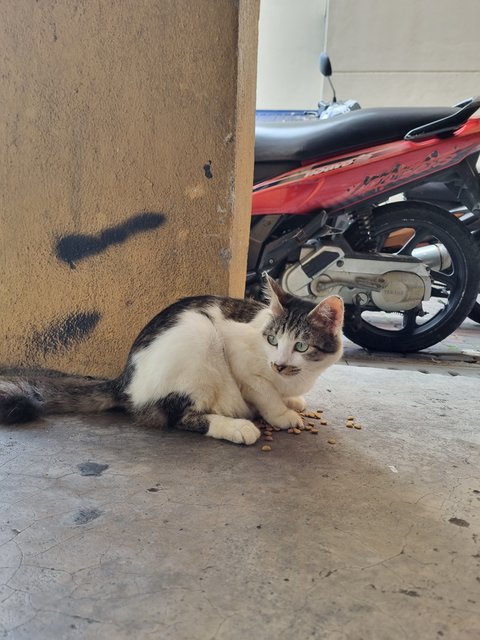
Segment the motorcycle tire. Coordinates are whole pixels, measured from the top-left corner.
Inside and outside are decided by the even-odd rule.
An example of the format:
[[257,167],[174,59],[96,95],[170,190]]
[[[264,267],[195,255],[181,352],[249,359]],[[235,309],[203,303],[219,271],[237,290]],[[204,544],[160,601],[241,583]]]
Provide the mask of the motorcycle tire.
[[[417,243],[435,241],[444,245],[448,251],[452,262],[451,268],[440,272],[431,269],[433,295],[441,300],[441,310],[429,319],[418,325],[417,316],[428,315],[422,308],[403,312],[402,328],[398,330],[385,329],[365,320],[363,316],[354,313],[354,306],[347,306],[343,333],[353,342],[369,350],[406,353],[419,351],[440,342],[452,333],[465,319],[475,303],[479,288],[480,276],[480,251],[471,234],[460,221],[442,208],[430,204],[410,201],[383,205],[373,211],[373,233],[377,251],[381,251],[386,238],[395,230],[414,229],[414,240],[405,244],[397,253],[404,255],[410,255]],[[361,251],[363,242],[361,223],[354,222],[345,233],[346,238],[354,250]]]
[[[468,316],[470,319],[479,324],[480,324],[480,292],[478,293],[477,299],[470,312]],[[476,243],[480,251],[480,238],[476,230],[473,235],[474,235]]]
[[480,324],[480,302],[477,298],[477,302],[473,305],[472,309],[468,315],[469,318],[475,322]]

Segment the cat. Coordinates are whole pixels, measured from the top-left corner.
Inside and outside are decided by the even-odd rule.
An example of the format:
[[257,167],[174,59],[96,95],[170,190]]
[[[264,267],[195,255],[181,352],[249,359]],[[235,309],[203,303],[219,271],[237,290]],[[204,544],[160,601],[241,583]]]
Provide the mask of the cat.
[[267,276],[267,296],[270,304],[226,297],[204,296],[184,298],[166,308],[148,323],[133,343],[123,373],[113,381],[67,377],[0,380],[0,423],[14,424],[33,420],[44,414],[75,412],[99,412],[122,407],[139,422],[147,425],[175,427],[246,445],[254,444],[261,432],[252,421],[258,415],[271,425],[284,429],[302,426],[302,419],[298,412],[305,408],[304,394],[312,387],[320,373],[340,359],[342,351],[343,300],[336,296],[331,296],[317,304],[286,294],[274,280]]

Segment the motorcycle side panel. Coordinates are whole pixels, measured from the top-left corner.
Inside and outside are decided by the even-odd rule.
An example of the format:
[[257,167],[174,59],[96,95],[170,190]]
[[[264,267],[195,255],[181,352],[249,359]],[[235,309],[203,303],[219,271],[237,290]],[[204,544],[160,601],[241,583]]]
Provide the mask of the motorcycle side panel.
[[360,150],[352,153],[339,155],[326,161],[313,162],[255,185],[252,198],[252,215],[275,214],[307,214],[318,209],[324,209],[331,213],[355,206],[360,203],[382,195],[400,191],[403,186],[458,164],[467,157],[480,151],[480,119],[471,118],[459,131],[446,138],[434,138],[417,142],[401,140]]

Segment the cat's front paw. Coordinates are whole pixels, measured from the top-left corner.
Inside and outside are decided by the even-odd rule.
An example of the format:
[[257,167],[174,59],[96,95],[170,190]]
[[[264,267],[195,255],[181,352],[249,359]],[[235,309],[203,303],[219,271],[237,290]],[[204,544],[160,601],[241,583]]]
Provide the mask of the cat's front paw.
[[281,429],[296,428],[303,427],[303,420],[301,416],[295,411],[291,409],[286,409],[283,413],[268,420],[269,423]]
[[236,419],[231,438],[227,438],[236,443],[250,445],[255,443],[261,435],[260,431],[251,421],[247,420]]
[[295,411],[303,412],[306,407],[306,402],[304,396],[298,396],[294,397],[290,397],[285,399],[284,401],[287,407]]
[[243,419],[219,418],[210,422],[210,427],[207,433],[208,436],[233,442],[237,444],[243,444],[250,445],[255,443],[261,435],[260,431],[251,421]]

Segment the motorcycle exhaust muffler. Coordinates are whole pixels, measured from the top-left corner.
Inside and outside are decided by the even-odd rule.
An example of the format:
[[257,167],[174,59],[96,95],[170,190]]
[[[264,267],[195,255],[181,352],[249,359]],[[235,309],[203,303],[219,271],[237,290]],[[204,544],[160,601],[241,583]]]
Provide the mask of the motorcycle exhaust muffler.
[[427,246],[414,249],[411,256],[421,261],[432,269],[439,271],[441,271],[449,268],[452,263],[450,255],[443,244],[432,244]]

